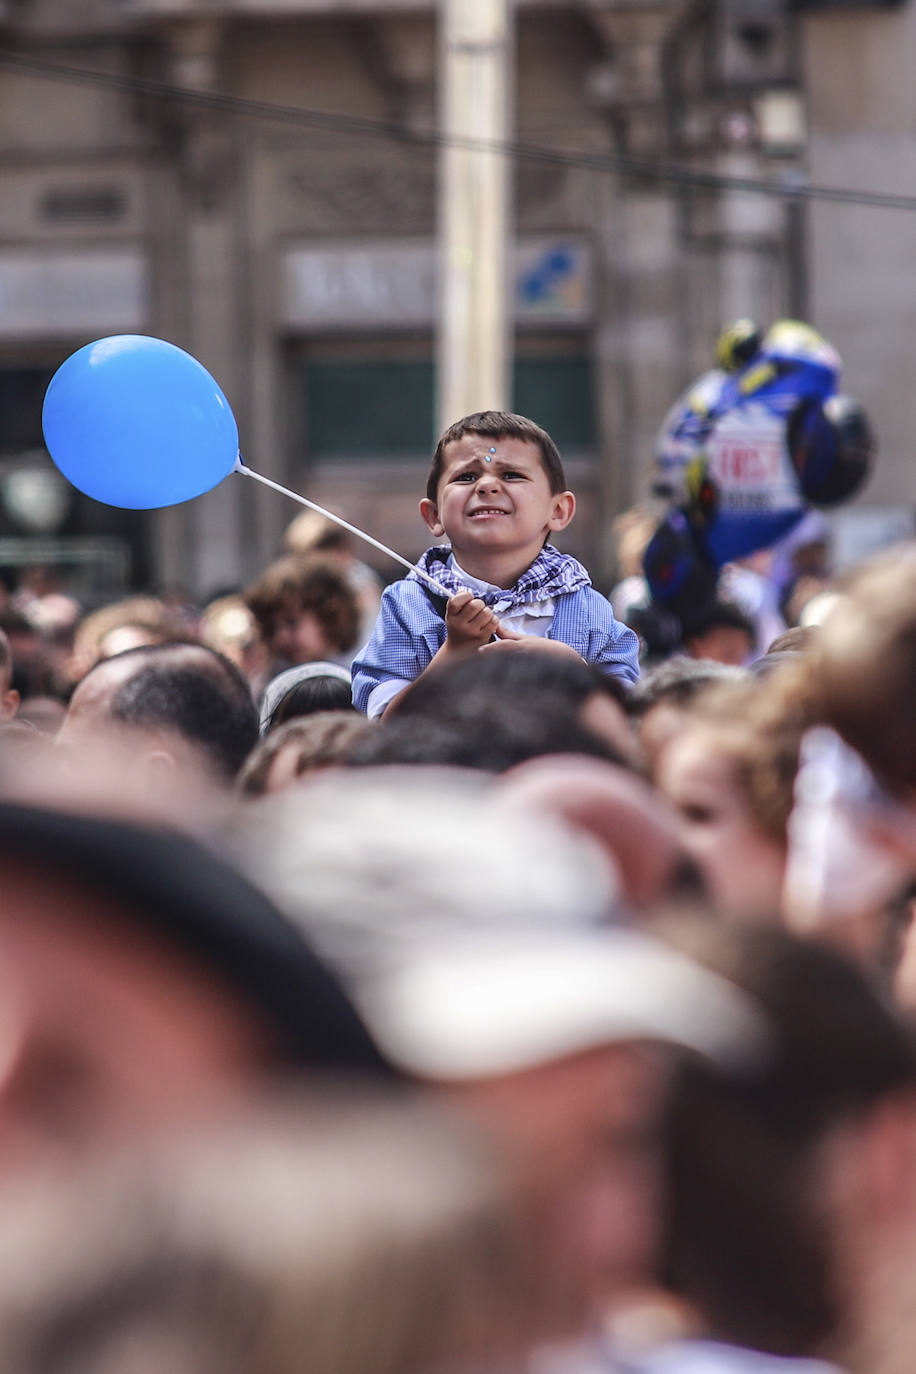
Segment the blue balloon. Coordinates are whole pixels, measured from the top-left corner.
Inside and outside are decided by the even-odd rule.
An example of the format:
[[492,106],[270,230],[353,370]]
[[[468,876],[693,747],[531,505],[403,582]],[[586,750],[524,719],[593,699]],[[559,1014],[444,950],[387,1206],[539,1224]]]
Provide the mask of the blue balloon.
[[80,491],[107,505],[134,509],[152,509],[180,503],[212,489],[235,468],[238,456],[238,429],[229,404],[215,380],[193,356],[164,340],[140,335],[122,335],[102,339],[80,348],[63,363],[51,380],[44,399],[41,425],[50,456],[63,475]]

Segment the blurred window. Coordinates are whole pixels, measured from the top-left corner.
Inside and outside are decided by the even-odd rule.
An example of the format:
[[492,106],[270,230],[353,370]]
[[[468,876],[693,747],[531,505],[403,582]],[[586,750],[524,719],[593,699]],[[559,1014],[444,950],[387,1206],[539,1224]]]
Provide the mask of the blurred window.
[[[305,364],[305,444],[312,462],[338,458],[380,458],[429,456],[435,443],[435,366],[430,356],[390,356],[314,357]],[[591,361],[585,351],[515,355],[512,409],[535,420],[551,434],[562,452],[589,455],[596,441],[595,408]]]

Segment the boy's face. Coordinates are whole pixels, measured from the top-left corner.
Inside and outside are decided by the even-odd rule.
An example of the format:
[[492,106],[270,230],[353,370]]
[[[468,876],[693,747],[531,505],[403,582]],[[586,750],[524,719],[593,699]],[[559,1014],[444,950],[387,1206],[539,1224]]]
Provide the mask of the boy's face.
[[575,512],[575,499],[571,492],[552,493],[539,448],[535,444],[514,437],[498,438],[469,434],[447,446],[436,501],[422,500],[420,512],[434,537],[447,536],[460,562],[463,553],[517,554],[523,570],[536,558],[548,533],[566,528]]

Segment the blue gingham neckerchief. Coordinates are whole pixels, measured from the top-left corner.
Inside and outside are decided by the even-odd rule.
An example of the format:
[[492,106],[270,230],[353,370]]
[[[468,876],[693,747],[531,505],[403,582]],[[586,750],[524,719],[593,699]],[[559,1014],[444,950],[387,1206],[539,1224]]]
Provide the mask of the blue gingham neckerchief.
[[[550,545],[545,545],[535,560],[512,589],[497,589],[476,593],[490,608],[502,612],[551,599],[590,585],[590,579],[585,567],[570,555],[561,553]],[[451,549],[447,546],[437,546],[427,550],[417,561],[417,566],[432,577],[453,595],[468,589],[449,563]],[[405,580],[422,580],[415,571],[411,571]]]

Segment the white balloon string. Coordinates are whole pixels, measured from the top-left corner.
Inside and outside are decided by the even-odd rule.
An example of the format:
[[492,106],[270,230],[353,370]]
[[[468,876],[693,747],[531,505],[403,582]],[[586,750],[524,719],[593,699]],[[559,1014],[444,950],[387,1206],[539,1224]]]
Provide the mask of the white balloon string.
[[410,562],[376,539],[339,516],[295,492],[257,473],[245,465],[239,454],[234,470],[263,484],[287,496],[322,515],[371,545],[423,579],[440,595],[448,599],[453,594],[445,588],[416,564]]

